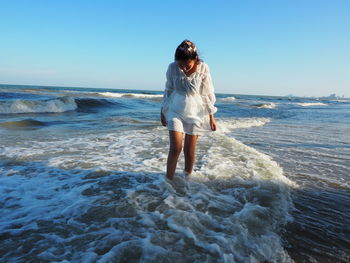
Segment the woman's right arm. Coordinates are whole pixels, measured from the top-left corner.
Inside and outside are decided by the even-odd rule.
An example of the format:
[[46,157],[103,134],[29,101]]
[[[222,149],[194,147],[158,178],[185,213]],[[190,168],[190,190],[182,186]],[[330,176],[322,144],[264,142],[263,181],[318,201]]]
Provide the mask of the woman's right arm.
[[165,87],[162,99],[161,106],[161,121],[163,126],[166,126],[166,120],[164,114],[164,112],[166,112],[168,108],[169,98],[174,89],[172,79],[171,62],[168,66],[166,73],[166,80]]

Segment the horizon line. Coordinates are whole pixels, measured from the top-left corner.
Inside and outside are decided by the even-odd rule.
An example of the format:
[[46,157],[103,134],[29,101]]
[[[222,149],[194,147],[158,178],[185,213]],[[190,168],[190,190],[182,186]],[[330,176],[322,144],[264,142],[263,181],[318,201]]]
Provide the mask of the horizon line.
[[[146,91],[154,91],[158,92],[164,90],[150,90],[144,89],[116,88],[104,88],[96,87],[76,86],[67,86],[47,85],[27,84],[16,84],[4,83],[0,83],[0,86],[6,86],[4,85],[15,86],[19,86],[38,87],[42,87],[63,88],[68,88],[89,89],[100,89],[121,90],[127,90]],[[331,93],[331,94],[327,96],[302,96],[290,94],[286,95],[271,95],[253,94],[249,94],[229,93],[215,92],[215,94],[226,95],[230,95],[234,96],[237,95],[252,96],[273,97],[281,97],[308,98],[329,98],[332,96],[331,95],[335,95],[335,98],[348,99],[350,99],[350,96],[349,98],[344,96],[345,95],[339,96],[335,93]]]

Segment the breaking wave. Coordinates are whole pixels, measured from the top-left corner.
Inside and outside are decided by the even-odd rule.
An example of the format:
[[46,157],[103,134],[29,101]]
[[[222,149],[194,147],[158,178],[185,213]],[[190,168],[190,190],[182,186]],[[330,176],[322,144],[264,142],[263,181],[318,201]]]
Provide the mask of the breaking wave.
[[162,94],[152,94],[134,93],[125,93],[107,92],[100,92],[102,93],[97,93],[98,95],[107,97],[118,98],[124,97],[125,98],[135,98],[148,99],[161,100],[163,96]]
[[123,106],[121,102],[113,101],[106,99],[84,98],[76,98],[69,96],[60,97],[51,99],[39,100],[32,100],[20,99],[5,101],[0,101],[0,114],[6,114],[29,113],[57,113],[77,110],[78,109],[85,109],[83,110],[94,108],[110,106]]
[[220,132],[224,133],[232,131],[233,129],[257,127],[262,126],[271,121],[271,119],[269,118],[260,118],[256,117],[254,118],[250,118],[224,119],[217,119],[218,127],[218,132]]
[[55,98],[51,99],[39,100],[33,100],[19,99],[7,101],[0,101],[0,114],[26,113],[48,113],[63,112],[76,110],[78,106],[73,97],[65,96],[63,97]]
[[318,102],[312,102],[314,103],[309,102],[311,103],[296,103],[297,105],[305,107],[312,106],[326,106],[329,104]]
[[223,102],[231,102],[236,100],[236,98],[232,96],[228,97],[218,99],[218,101]]
[[276,108],[276,104],[274,103],[260,103],[262,104],[257,104],[253,106],[257,108],[268,109],[274,109]]
[[[285,224],[293,220],[288,212],[292,205],[289,189],[294,183],[283,175],[282,168],[268,156],[220,132],[202,138],[198,145],[197,167],[189,179],[183,179],[178,173],[171,183],[163,177],[167,154],[168,134],[164,126],[141,131],[132,130],[106,134],[86,135],[67,139],[43,142],[39,141],[1,148],[0,155],[3,160],[16,159],[17,163],[3,164],[1,181],[0,196],[7,196],[3,207],[4,223],[0,227],[0,232],[9,237],[5,245],[3,258],[9,262],[19,260],[19,256],[36,261],[99,261],[103,262],[128,260],[139,262],[261,262],[265,260],[275,262],[292,262],[283,247],[280,232]],[[183,167],[185,161],[181,157],[177,166]]]

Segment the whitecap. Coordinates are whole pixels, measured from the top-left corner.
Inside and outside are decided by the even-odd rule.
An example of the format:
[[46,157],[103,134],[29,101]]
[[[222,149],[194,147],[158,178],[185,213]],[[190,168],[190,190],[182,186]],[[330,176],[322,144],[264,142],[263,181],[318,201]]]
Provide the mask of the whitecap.
[[329,104],[318,102],[311,102],[307,103],[296,103],[296,104],[304,107],[313,106],[326,106]]
[[276,104],[271,102],[269,103],[264,103],[253,105],[257,108],[268,109],[274,109],[276,108]]
[[8,101],[0,101],[0,114],[26,113],[47,113],[62,112],[71,111],[77,109],[77,105],[74,98],[68,96],[58,97],[58,98],[42,100],[31,100],[19,99]]
[[162,98],[164,96],[161,94],[152,94],[134,93],[126,93],[108,92],[100,92],[102,93],[97,93],[98,95],[107,97],[118,98],[122,97],[127,98],[141,98],[150,99],[154,99],[158,100]]
[[232,102],[236,100],[236,98],[232,96],[228,97],[222,98],[218,98],[218,101],[223,102]]
[[218,132],[222,132],[224,133],[229,132],[235,129],[242,128],[246,128],[257,127],[265,125],[265,124],[270,122],[272,120],[269,118],[264,118],[255,117],[251,118],[241,118],[233,119],[229,118],[223,119],[225,118],[217,118],[217,130]]

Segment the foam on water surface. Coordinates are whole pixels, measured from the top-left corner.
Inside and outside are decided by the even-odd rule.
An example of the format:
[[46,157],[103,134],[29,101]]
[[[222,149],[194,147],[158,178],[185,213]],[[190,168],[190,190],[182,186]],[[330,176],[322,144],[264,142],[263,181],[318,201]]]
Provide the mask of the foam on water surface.
[[121,90],[0,85],[0,108],[6,114],[0,114],[1,145],[0,150],[0,217],[6,219],[0,221],[1,261],[8,262],[155,262],[291,262],[289,255],[298,262],[303,256],[315,261],[323,260],[349,262],[348,235],[348,226],[349,175],[348,171],[349,149],[349,100],[239,95],[217,94],[218,113],[216,117],[218,128],[216,132],[199,138],[196,150],[196,162],[193,174],[186,179],[181,176],[185,160],[181,154],[174,182],[164,179],[169,141],[167,129],[160,124],[159,113],[162,92],[135,90]]
[[64,97],[60,97],[52,99],[40,100],[31,100],[19,99],[11,101],[0,101],[0,114],[26,113],[45,113],[60,112],[71,111],[77,109],[77,105],[73,97],[65,96]]
[[[1,149],[0,155],[3,160],[0,195],[7,198],[3,201],[1,233],[13,237],[6,245],[4,258],[9,260],[28,259],[78,262],[82,260],[103,262],[133,260],[143,262],[260,262],[264,260],[275,262],[292,262],[283,248],[280,236],[284,224],[292,219],[288,212],[292,205],[289,194],[290,187],[298,187],[284,176],[281,167],[268,156],[226,135],[227,131],[238,126],[227,124],[238,120],[226,120],[218,123],[226,127],[226,132],[220,131],[201,137],[198,142],[195,172],[185,180],[178,171],[173,182],[164,178],[167,154],[168,132],[163,126],[144,130],[119,131],[115,133],[95,134],[73,137],[69,139],[23,142],[16,146],[7,146]],[[184,167],[184,158],[180,156],[178,170]],[[258,120],[245,119],[240,122],[254,123]],[[18,238],[22,239],[22,246],[18,247]],[[265,121],[259,120],[259,125]]]
[[251,118],[217,118],[218,128],[218,132],[224,133],[232,131],[233,129],[257,127],[265,125],[265,124],[270,122],[272,120],[269,118],[264,118],[255,117]]
[[267,109],[274,109],[276,108],[276,104],[274,103],[259,103],[261,104],[256,104],[255,106],[256,108]]
[[96,94],[107,97],[118,98],[122,97],[125,98],[133,98],[150,99],[158,99],[156,100],[162,99],[163,95],[161,94],[152,94],[134,93],[129,93],[105,92],[101,92]]
[[228,96],[230,97],[220,98],[216,99],[220,102],[232,102],[236,100],[236,98],[232,96]]
[[306,102],[302,103],[296,103],[297,105],[305,107],[312,106],[327,106],[328,104],[320,102]]

